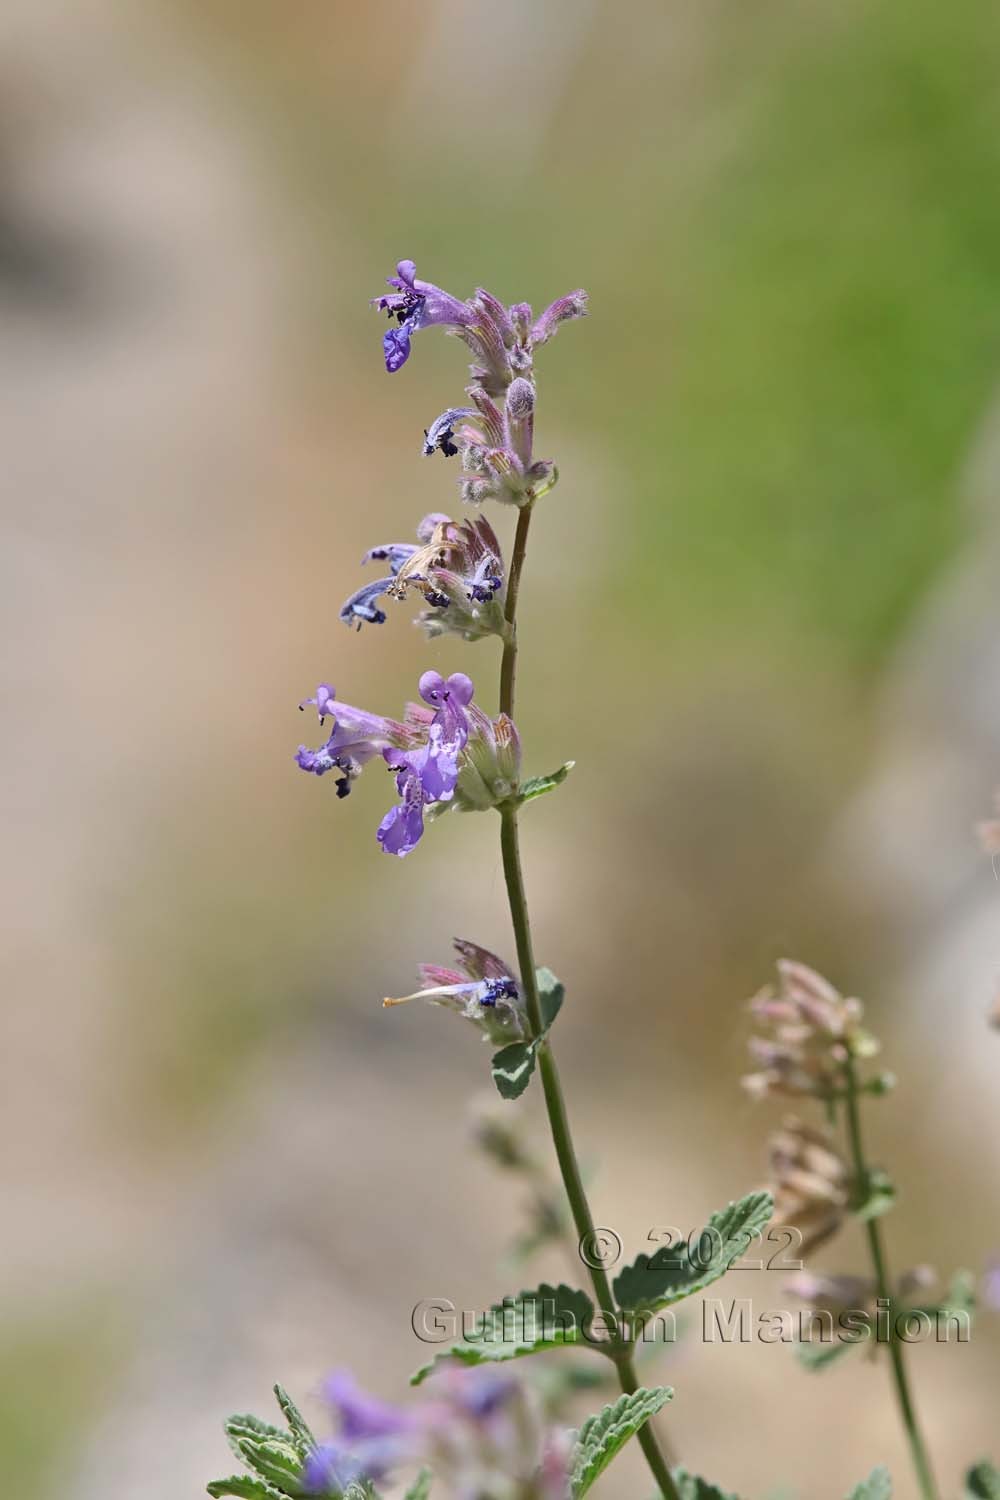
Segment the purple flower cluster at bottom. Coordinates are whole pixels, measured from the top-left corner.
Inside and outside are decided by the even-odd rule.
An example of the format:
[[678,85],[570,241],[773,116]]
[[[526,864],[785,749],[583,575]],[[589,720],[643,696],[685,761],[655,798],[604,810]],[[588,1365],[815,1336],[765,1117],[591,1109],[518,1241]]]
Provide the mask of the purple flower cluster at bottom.
[[352,1481],[381,1481],[403,1466],[429,1463],[437,1479],[451,1484],[457,1496],[472,1497],[509,1491],[530,1500],[569,1500],[567,1435],[544,1425],[531,1391],[506,1371],[453,1369],[439,1374],[430,1393],[411,1408],[390,1405],[361,1390],[347,1370],[335,1371],[322,1388],[338,1429],[336,1438],[319,1446],[307,1461],[302,1475],[306,1494],[316,1497],[338,1496]]

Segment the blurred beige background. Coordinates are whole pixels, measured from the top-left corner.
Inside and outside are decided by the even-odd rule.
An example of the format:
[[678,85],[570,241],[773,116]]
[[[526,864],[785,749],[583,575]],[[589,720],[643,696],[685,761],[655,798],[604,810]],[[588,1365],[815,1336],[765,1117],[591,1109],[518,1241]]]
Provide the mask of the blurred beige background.
[[[589,288],[593,314],[543,353],[539,429],[563,476],[538,522],[524,590],[520,720],[532,771],[577,758],[573,780],[527,820],[525,844],[540,954],[568,983],[560,1051],[597,1215],[637,1250],[652,1224],[686,1225],[762,1179],[769,1114],[741,1096],[745,998],[791,950],[863,996],[901,1088],[871,1115],[875,1149],[902,1185],[887,1231],[893,1264],[982,1267],[997,1248],[999,1038],[985,1020],[1000,973],[1000,890],[972,832],[1000,778],[1000,297],[1000,29],[992,2],[694,0],[323,3],[8,0],[0,20],[0,378],[3,410],[5,1255],[0,1303],[6,1490],[24,1500],[179,1500],[228,1465],[219,1423],[230,1409],[266,1409],[273,1379],[307,1395],[331,1365],[346,1363],[393,1398],[422,1354],[408,1327],[414,1301],[437,1294],[474,1308],[497,1292],[519,1195],[467,1150],[466,1100],[486,1085],[485,1052],[443,1014],[378,1008],[458,932],[510,952],[493,820],[446,820],[407,862],[385,860],[373,841],[386,787],[366,777],[347,806],[294,768],[298,699],[327,677],[348,701],[394,712],[427,664],[495,681],[494,644],[422,643],[404,611],[354,637],[335,618],[364,550],[450,503],[452,471],[418,459],[421,429],[463,389],[461,348],[428,333],[399,377],[381,371],[381,321],[365,305],[401,255],[460,296],[482,283],[509,301]],[[663,1360],[678,1393],[669,1424],[687,1462],[750,1495],[836,1496],[882,1458],[911,1492],[884,1371],[859,1359],[808,1378],[785,1348],[704,1348],[695,1338]],[[968,1348],[914,1350],[914,1379],[946,1492],[994,1439],[997,1316],[984,1313]],[[852,1230],[820,1262],[858,1270],[863,1246]],[[629,1458],[601,1493],[647,1483]]]

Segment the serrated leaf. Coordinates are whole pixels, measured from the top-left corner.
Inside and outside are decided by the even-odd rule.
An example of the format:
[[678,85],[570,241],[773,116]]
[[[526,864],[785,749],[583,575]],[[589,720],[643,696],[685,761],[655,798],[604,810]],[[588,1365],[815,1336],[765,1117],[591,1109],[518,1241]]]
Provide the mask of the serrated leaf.
[[287,1500],[284,1495],[262,1481],[249,1475],[237,1475],[210,1482],[206,1487],[208,1494],[217,1500],[221,1497],[237,1497],[237,1500]]
[[536,978],[544,1026],[547,1031],[553,1024],[562,1006],[565,994],[565,988],[551,970],[546,967],[541,967],[536,970]]
[[816,1339],[799,1341],[796,1346],[796,1357],[804,1369],[810,1372],[817,1372],[824,1369],[837,1360],[846,1352],[853,1348],[864,1347],[869,1343],[869,1339],[851,1340],[838,1340],[834,1342],[827,1342]]
[[430,1493],[432,1474],[429,1469],[424,1468],[407,1491],[404,1500],[426,1500]]
[[528,1085],[535,1067],[535,1042],[514,1042],[498,1051],[492,1059],[492,1074],[496,1087],[503,1098],[510,1100],[518,1098]]
[[242,1445],[245,1441],[272,1440],[280,1442],[291,1442],[291,1434],[286,1430],[265,1422],[251,1414],[234,1414],[225,1421],[224,1428],[230,1447],[237,1458],[245,1462],[245,1457]]
[[651,1257],[644,1254],[615,1278],[614,1291],[619,1304],[629,1312],[651,1313],[693,1294],[720,1278],[762,1232],[773,1213],[773,1200],[767,1192],[758,1191],[747,1195],[712,1215],[700,1236],[680,1245],[666,1245]]
[[520,784],[517,797],[518,806],[546,794],[564,782],[575,765],[575,761],[568,761],[552,773],[527,779]]
[[740,1500],[733,1492],[724,1491],[697,1475],[692,1474],[678,1466],[672,1473],[680,1500]]
[[301,1479],[302,1462],[297,1449],[289,1439],[282,1441],[275,1439],[245,1439],[240,1440],[237,1445],[240,1457],[246,1465],[268,1482],[283,1490],[287,1490],[289,1486],[297,1488]]
[[989,1461],[983,1460],[970,1468],[965,1477],[965,1490],[966,1500],[1000,1500],[1000,1470]]
[[289,1434],[301,1460],[305,1459],[309,1452],[316,1447],[316,1440],[294,1401],[279,1383],[273,1387],[275,1397],[289,1426]]
[[634,1433],[673,1396],[672,1388],[656,1387],[651,1389],[640,1388],[631,1394],[623,1395],[614,1403],[586,1420],[580,1430],[571,1457],[570,1487],[573,1500],[580,1500]]
[[888,1470],[883,1466],[877,1466],[869,1476],[852,1490],[846,1500],[891,1500],[892,1490],[892,1482]]
[[586,1339],[594,1313],[594,1306],[587,1294],[564,1284],[555,1287],[544,1283],[535,1290],[522,1292],[490,1308],[483,1316],[475,1339],[468,1339],[439,1354],[411,1376],[410,1385],[419,1385],[442,1363],[456,1361],[469,1366],[512,1359],[554,1348],[582,1343]]

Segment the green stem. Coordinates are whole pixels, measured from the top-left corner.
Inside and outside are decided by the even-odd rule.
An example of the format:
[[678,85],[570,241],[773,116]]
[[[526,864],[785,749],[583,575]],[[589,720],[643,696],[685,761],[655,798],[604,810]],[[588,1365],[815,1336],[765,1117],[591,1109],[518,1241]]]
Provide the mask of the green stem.
[[[595,1227],[574,1147],[564,1097],[551,1042],[547,1038],[538,1044],[537,1061],[554,1147],[580,1245],[595,1245]],[[511,801],[501,807],[501,846],[503,867],[519,966],[531,1033],[540,1037],[544,1029],[520,852],[517,805]],[[500,711],[513,718],[517,660],[516,613],[521,574],[525,558],[532,508],[530,501],[519,512],[506,595],[505,616],[508,628],[503,650],[500,683]],[[638,1432],[639,1441],[664,1500],[680,1500],[665,1454],[648,1420]],[[588,1257],[586,1263],[595,1298],[609,1329],[620,1329],[621,1319],[606,1271],[601,1265],[591,1265]],[[623,1393],[632,1394],[638,1385],[630,1350],[617,1340],[614,1361]]]
[[516,630],[516,617],[521,575],[525,559],[533,505],[532,500],[519,510],[507,587],[504,616],[507,628],[502,655],[500,681],[500,711],[513,718],[518,648]]
[[[888,1345],[896,1394],[923,1500],[938,1500],[938,1491],[916,1415],[904,1362],[902,1345],[895,1335],[893,1299],[880,1225],[877,1218],[868,1218],[864,1224],[877,1287],[877,1295],[888,1308],[889,1340]],[[862,1138],[857,1078],[853,1059],[848,1057],[845,1067],[846,1090],[845,1103],[848,1133],[856,1181],[860,1185],[868,1183],[869,1175]]]

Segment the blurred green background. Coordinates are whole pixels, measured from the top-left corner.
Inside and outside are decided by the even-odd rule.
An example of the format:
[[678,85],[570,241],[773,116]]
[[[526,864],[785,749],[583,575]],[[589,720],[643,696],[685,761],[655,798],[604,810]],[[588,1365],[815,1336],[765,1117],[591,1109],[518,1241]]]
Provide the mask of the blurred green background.
[[[381,370],[381,321],[366,305],[401,256],[460,296],[477,285],[536,306],[584,285],[593,312],[540,354],[539,444],[563,476],[536,523],[524,587],[519,718],[531,772],[576,758],[574,778],[526,820],[526,854],[539,953],[568,983],[560,1052],[598,1216],[637,1249],[652,1224],[686,1225],[763,1178],[770,1112],[742,1098],[746,998],[791,951],[864,997],[901,1088],[873,1112],[874,1145],[902,1186],[888,1229],[893,1264],[982,1267],[998,1247],[996,1102],[1000,1040],[985,1021],[1000,965],[996,883],[972,831],[1000,777],[1000,527],[995,500],[1000,462],[1000,18],[993,2],[582,0],[395,4],[10,0],[5,10],[0,165],[0,373],[5,413],[5,853],[6,1257],[0,1304],[6,1488],[26,1500],[177,1500],[227,1464],[218,1422],[231,1409],[264,1408],[274,1378],[307,1395],[327,1367],[346,1362],[392,1397],[423,1354],[408,1328],[413,1302],[437,1294],[473,1308],[494,1294],[519,1197],[468,1150],[466,1099],[489,1082],[477,1039],[436,1012],[378,1008],[459,933],[509,952],[494,819],[447,819],[407,862],[385,860],[373,839],[387,787],[372,773],[346,805],[294,768],[299,699],[325,678],[349,701],[395,713],[426,665],[469,670],[490,700],[495,644],[424,643],[400,609],[383,629],[350,636],[335,618],[367,546],[409,536],[420,514],[454,505],[452,469],[419,458],[421,428],[464,387],[462,346],[428,332],[395,379]],[[883,1370],[859,1360],[810,1379],[783,1348],[705,1348],[695,1339],[670,1356],[671,1430],[689,1465],[750,1494],[835,1495],[884,1458],[911,1493]],[[998,1333],[987,1313],[967,1349],[915,1349],[914,1376],[946,1491],[992,1440]],[[851,1230],[818,1263],[859,1270],[863,1245]]]

